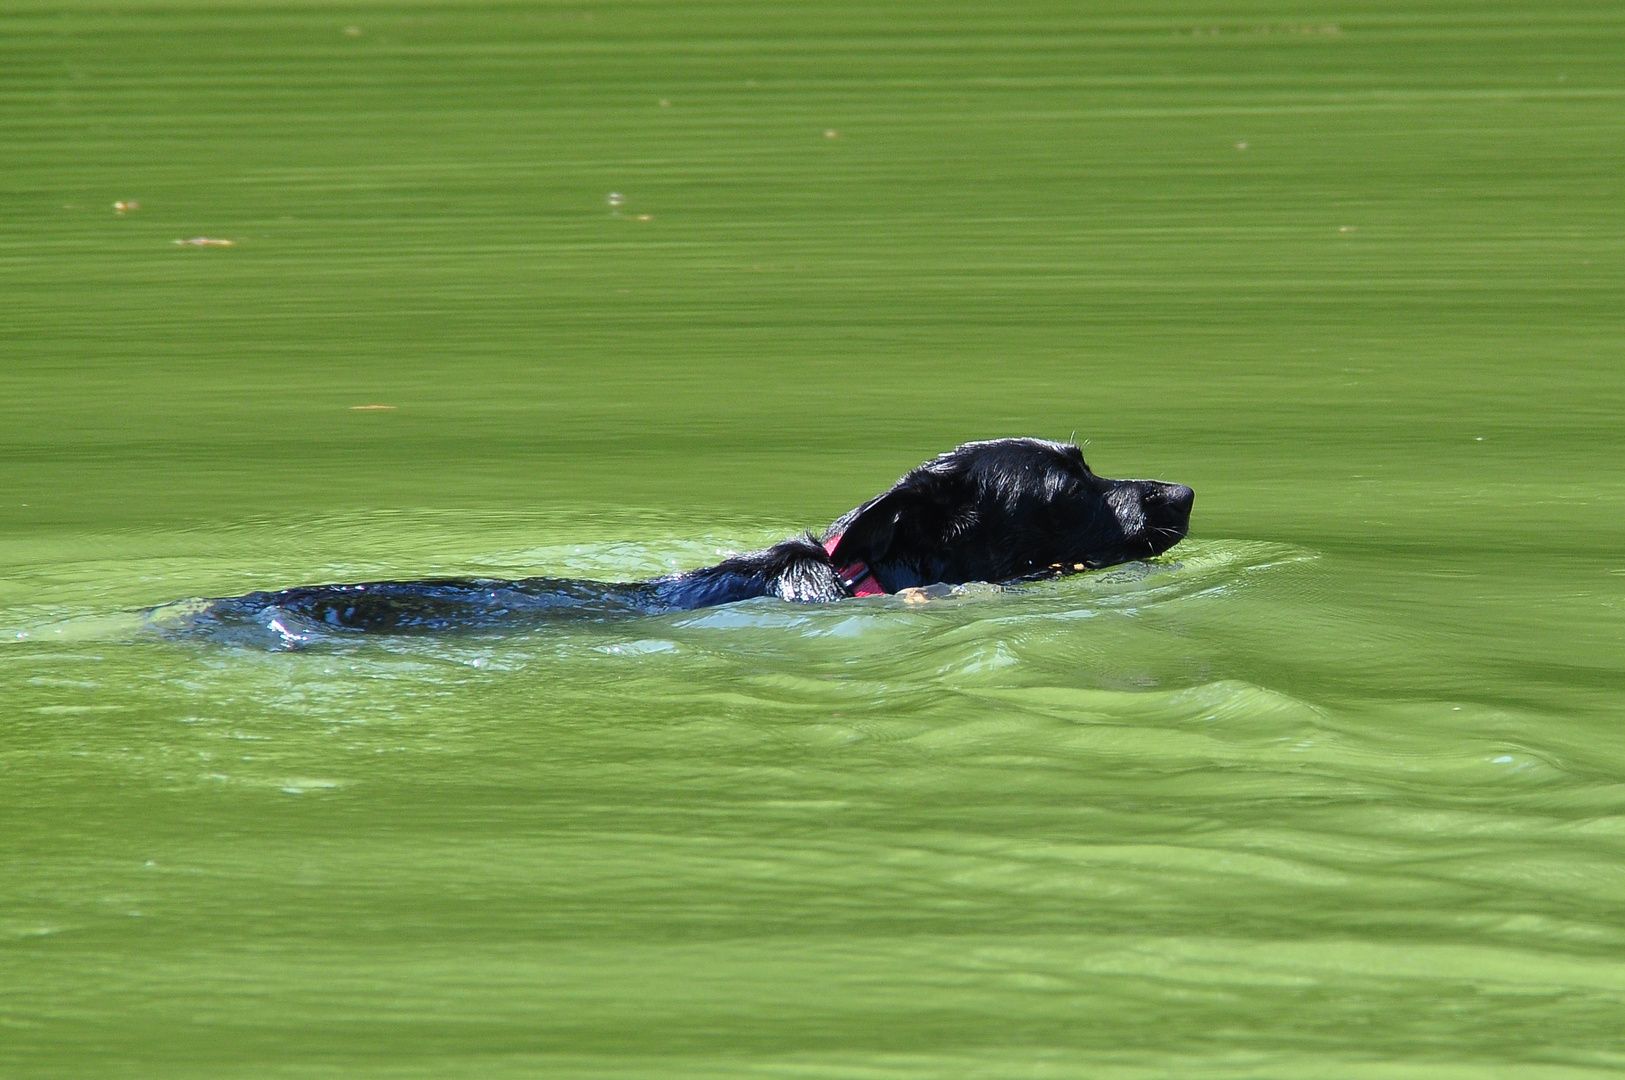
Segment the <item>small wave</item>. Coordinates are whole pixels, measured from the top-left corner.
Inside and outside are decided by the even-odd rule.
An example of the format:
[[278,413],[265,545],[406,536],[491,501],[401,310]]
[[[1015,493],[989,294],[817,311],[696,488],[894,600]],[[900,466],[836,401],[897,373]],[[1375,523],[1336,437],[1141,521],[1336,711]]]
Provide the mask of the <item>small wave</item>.
[[[423,629],[470,632],[484,637],[545,632],[567,635],[579,623],[640,618],[654,620],[685,636],[772,636],[840,642],[926,633],[950,637],[929,643],[940,659],[957,629],[979,623],[1041,624],[1094,618],[1111,611],[1135,612],[1241,587],[1251,574],[1316,558],[1315,553],[1287,545],[1250,541],[1188,541],[1161,558],[1052,580],[1002,585],[939,586],[906,594],[849,601],[834,605],[799,605],[768,598],[667,616],[642,614],[609,584],[598,601],[572,593],[556,603],[532,603],[523,608],[489,604],[460,620],[456,612]],[[355,631],[339,631],[300,611],[270,603],[258,605],[187,598],[142,610],[60,612],[12,610],[13,624],[0,641],[119,640],[148,635],[281,651],[356,642]],[[711,540],[636,543],[613,541],[525,551],[526,558],[548,554],[567,572],[689,565],[747,545]],[[964,671],[1000,663],[986,657],[971,657],[954,666]],[[642,656],[644,651],[630,648],[615,655]],[[907,642],[895,643],[907,654]]]

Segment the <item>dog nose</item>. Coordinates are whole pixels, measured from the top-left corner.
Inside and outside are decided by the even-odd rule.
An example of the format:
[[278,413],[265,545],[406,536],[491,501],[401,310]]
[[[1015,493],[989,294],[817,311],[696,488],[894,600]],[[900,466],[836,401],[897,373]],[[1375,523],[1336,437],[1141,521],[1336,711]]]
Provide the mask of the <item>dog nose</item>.
[[1164,489],[1164,498],[1170,507],[1186,517],[1190,514],[1194,500],[1194,490],[1189,486],[1177,484],[1167,484]]
[[1188,522],[1194,499],[1194,489],[1184,485],[1157,482],[1149,486],[1143,496],[1143,504],[1149,515],[1159,523],[1176,523],[1182,525]]

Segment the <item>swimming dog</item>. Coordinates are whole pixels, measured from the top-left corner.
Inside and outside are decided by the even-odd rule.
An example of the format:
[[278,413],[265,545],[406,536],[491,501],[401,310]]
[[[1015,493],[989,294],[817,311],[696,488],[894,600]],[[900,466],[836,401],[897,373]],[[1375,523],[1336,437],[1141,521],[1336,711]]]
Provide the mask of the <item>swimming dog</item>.
[[205,621],[254,622],[297,642],[307,630],[404,632],[515,625],[567,616],[602,616],[670,613],[770,596],[797,603],[827,603],[941,585],[1009,582],[1063,575],[1157,556],[1186,536],[1194,494],[1188,486],[1151,480],[1110,480],[1093,474],[1077,445],[1030,438],[1009,438],[967,443],[908,472],[891,488],[839,518],[822,535],[806,534],[710,566],[635,582],[613,583],[551,578],[504,580],[477,578],[307,586],[213,601],[198,613]]

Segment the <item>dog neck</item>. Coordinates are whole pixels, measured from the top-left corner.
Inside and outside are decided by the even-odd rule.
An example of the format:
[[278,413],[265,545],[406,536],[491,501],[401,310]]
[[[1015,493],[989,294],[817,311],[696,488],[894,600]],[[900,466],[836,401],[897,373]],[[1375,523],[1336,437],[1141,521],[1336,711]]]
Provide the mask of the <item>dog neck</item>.
[[[885,590],[865,562],[859,561],[843,567],[837,567],[836,572],[843,585],[851,589],[854,597],[862,597],[887,594]],[[827,553],[833,556],[834,551],[842,538],[842,534],[837,534],[824,541],[823,545]]]

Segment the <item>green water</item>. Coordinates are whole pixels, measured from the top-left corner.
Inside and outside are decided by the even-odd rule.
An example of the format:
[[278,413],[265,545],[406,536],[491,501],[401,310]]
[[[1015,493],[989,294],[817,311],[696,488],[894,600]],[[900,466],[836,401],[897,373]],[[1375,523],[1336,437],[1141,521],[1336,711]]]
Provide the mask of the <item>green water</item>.
[[[0,3],[0,1067],[5,1077],[1583,1077],[1625,1072],[1625,479],[1625,9],[1606,3],[775,4],[8,2]],[[889,599],[810,609],[773,603],[512,636],[398,640],[282,653],[152,636],[133,613],[145,605],[303,583],[454,573],[640,577],[825,524],[924,458],[969,438],[1076,433],[1097,472],[1185,481],[1198,491],[1192,538],[1157,564],[913,606]]]

